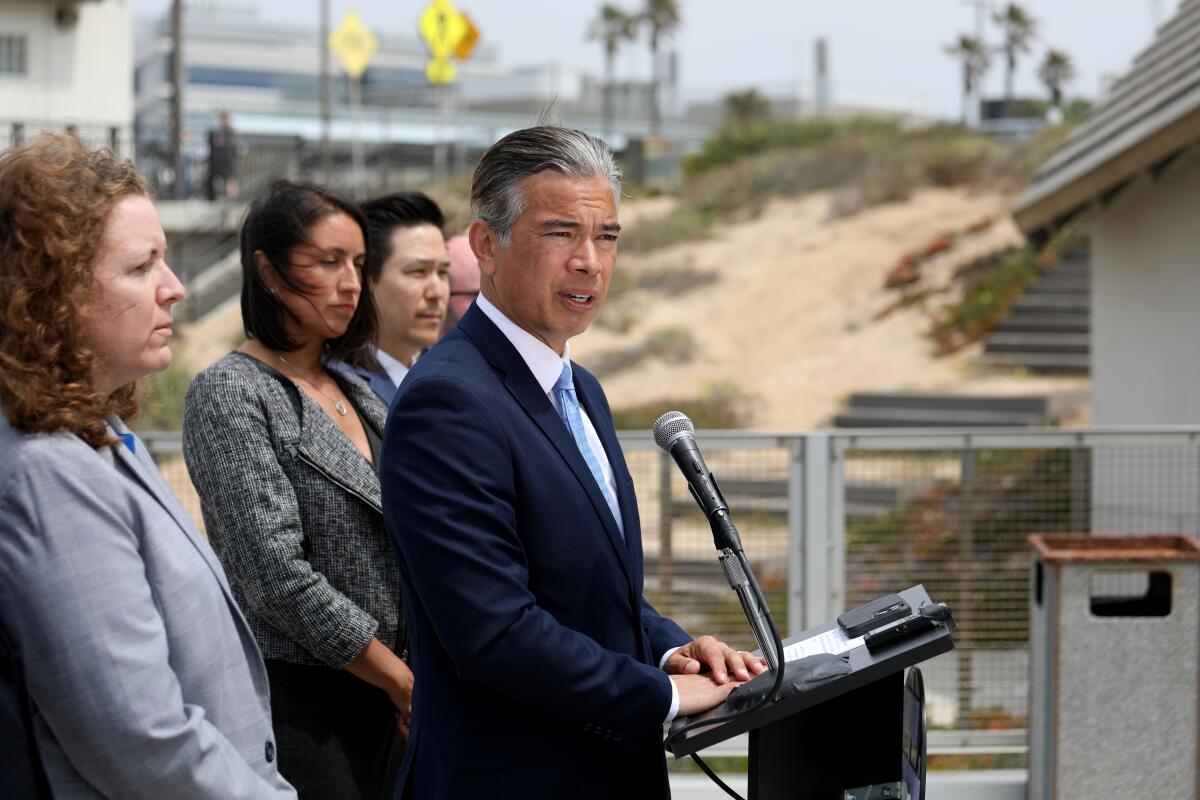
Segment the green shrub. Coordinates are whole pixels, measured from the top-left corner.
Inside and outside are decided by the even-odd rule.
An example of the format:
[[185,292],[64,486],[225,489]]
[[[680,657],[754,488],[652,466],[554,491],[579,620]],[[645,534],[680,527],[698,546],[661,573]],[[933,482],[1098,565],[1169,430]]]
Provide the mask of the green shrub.
[[598,377],[603,377],[635,366],[650,358],[657,358],[669,363],[685,363],[693,358],[696,348],[695,336],[688,330],[683,328],[667,328],[654,331],[641,342],[624,348],[603,352],[587,360],[587,367]]
[[882,152],[872,160],[861,181],[859,189],[862,207],[866,208],[888,203],[905,201],[910,197],[914,188],[919,184],[920,176],[918,166],[904,153],[895,150]]
[[815,147],[832,141],[879,140],[894,137],[900,130],[899,122],[891,120],[868,118],[855,118],[837,121],[823,118],[803,121],[766,121],[752,125],[726,126],[714,137],[706,142],[699,153],[684,161],[684,177],[689,179],[712,169],[730,164],[748,156],[758,155],[775,150],[801,150]]
[[667,215],[642,221],[623,232],[620,239],[620,250],[632,253],[645,252],[678,244],[708,240],[712,235],[713,220],[711,215],[695,208],[682,205]]
[[697,398],[675,398],[649,402],[612,410],[614,424],[618,430],[648,430],[659,417],[668,410],[679,409],[689,416],[697,428],[722,429],[732,429],[748,427],[751,423],[754,415],[755,398],[732,382],[721,381],[705,387]]
[[941,353],[949,354],[979,339],[993,328],[1037,275],[1038,267],[1033,253],[1026,248],[1021,248],[1002,260],[998,266],[984,275],[965,292],[961,300],[956,303],[943,306],[941,317],[928,334],[935,340]]
[[961,136],[938,138],[918,145],[918,159],[923,178],[932,186],[949,187],[971,184],[980,180],[988,163],[999,153],[999,147],[991,140],[981,136]]
[[908,130],[892,120],[853,119],[843,121],[821,120],[758,123],[724,128],[703,146],[702,151],[685,162],[685,179],[676,210],[666,217],[637,223],[622,238],[624,248],[634,253],[709,237],[715,223],[752,218],[760,214],[772,199],[797,197],[818,190],[836,190],[830,215],[840,218],[883,203],[904,201],[921,186],[950,187],[986,183],[1010,189],[1027,180],[1037,166],[1062,139],[1057,129],[1040,132],[1028,141],[1005,147],[988,138],[948,124]]
[[954,352],[986,335],[1007,313],[1044,266],[1057,261],[1060,248],[1072,235],[1072,229],[1064,229],[1039,252],[1035,253],[1028,248],[1016,248],[1000,259],[996,266],[974,279],[959,302],[942,306],[939,320],[932,327],[929,334],[937,344],[940,353],[946,354]]

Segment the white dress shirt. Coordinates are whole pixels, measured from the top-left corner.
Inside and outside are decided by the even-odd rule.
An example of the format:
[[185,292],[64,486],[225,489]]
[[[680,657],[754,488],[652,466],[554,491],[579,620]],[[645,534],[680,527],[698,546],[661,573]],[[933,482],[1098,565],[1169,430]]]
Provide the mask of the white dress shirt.
[[388,376],[396,387],[399,387],[404,378],[410,370],[411,365],[406,365],[381,349],[376,346],[375,351],[376,357]]
[[[561,418],[562,411],[553,389],[562,371],[563,365],[570,362],[569,341],[565,345],[563,354],[559,356],[546,344],[513,322],[481,293],[474,303],[498,328],[514,347]],[[619,498],[613,470],[607,454],[585,409],[581,402],[580,410],[587,441],[597,459],[609,490],[614,498]],[[671,680],[672,702],[665,722],[671,722],[678,713],[679,695],[675,684]],[[678,647],[665,652],[660,662],[660,669]],[[621,533],[625,533],[622,521],[619,514],[616,521]]]

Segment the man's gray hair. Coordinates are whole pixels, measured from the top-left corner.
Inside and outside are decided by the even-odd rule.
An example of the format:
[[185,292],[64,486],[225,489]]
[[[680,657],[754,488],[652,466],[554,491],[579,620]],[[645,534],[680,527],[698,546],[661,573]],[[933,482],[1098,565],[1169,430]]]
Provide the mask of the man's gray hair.
[[497,233],[501,245],[506,247],[510,244],[512,227],[525,209],[525,200],[521,186],[523,179],[544,171],[552,171],[573,178],[603,177],[612,187],[615,204],[619,207],[621,175],[610,150],[603,141],[581,131],[554,126],[540,126],[516,131],[499,140],[486,151],[473,175],[471,198],[472,219],[482,219]]

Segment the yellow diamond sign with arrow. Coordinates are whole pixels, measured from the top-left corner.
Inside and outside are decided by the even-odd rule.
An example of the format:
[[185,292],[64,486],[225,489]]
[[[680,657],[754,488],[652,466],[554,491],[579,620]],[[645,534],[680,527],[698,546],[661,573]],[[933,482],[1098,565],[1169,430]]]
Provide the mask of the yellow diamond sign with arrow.
[[433,57],[427,66],[427,78],[434,83],[450,83],[454,81],[456,71],[450,57],[471,28],[470,23],[459,13],[450,0],[432,0],[419,19],[419,30]]
[[455,56],[460,60],[465,60],[469,57],[480,37],[480,32],[469,15],[465,12],[460,12],[460,15],[465,22],[466,28],[464,35],[457,45],[454,52]]
[[361,77],[379,46],[379,40],[356,12],[350,11],[343,18],[329,37],[328,44],[331,50],[337,55],[344,70],[353,81]]

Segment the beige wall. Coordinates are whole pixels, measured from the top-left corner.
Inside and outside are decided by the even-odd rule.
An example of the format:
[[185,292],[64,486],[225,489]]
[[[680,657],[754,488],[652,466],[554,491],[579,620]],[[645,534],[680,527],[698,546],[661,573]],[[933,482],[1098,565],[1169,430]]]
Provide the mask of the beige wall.
[[1092,358],[1094,421],[1098,425],[1200,424],[1200,147],[1193,146],[1156,180],[1147,175],[1140,177],[1107,208],[1092,213]]
[[[1200,148],[1193,147],[1156,179],[1143,174],[1107,207],[1092,212],[1092,366],[1094,421],[1096,425],[1200,425]],[[1200,449],[1182,442],[1176,447],[1147,447],[1142,452],[1096,448],[1092,460],[1092,531],[1098,533],[1196,533],[1191,527],[1196,517],[1195,488],[1200,482]]]
[[19,34],[26,35],[27,74],[23,77],[0,75],[0,125],[8,126],[13,122],[59,127],[76,123],[87,141],[111,125],[120,128],[120,139],[128,154],[133,109],[131,0],[95,0],[78,3],[78,22],[69,29],[55,24],[55,3],[39,0],[0,0],[0,35]]

